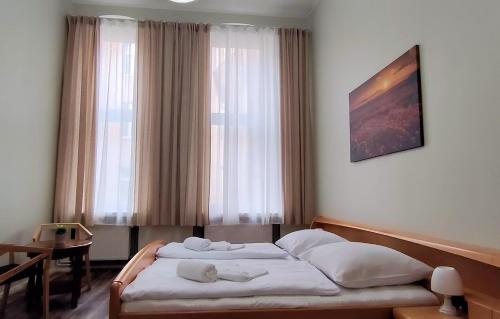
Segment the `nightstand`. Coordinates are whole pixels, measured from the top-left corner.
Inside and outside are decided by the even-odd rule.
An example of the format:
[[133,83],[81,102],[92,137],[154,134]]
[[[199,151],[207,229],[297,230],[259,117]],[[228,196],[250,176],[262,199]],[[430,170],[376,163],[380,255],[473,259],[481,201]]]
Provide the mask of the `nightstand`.
[[393,312],[395,319],[462,319],[467,317],[451,316],[445,315],[439,312],[439,307],[405,307],[401,308],[395,308]]

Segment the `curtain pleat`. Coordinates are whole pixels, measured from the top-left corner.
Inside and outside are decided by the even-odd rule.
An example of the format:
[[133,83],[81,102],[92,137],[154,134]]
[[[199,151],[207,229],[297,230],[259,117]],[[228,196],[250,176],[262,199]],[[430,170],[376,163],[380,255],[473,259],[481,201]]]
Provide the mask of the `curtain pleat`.
[[[98,19],[90,17],[68,17],[68,35],[64,71],[59,133],[54,206],[54,222],[82,222],[82,215],[92,214],[94,178],[96,122],[95,118],[96,106],[96,68],[99,32]],[[86,217],[83,222],[92,220]]]
[[208,218],[210,148],[209,51],[209,26],[200,24],[172,23],[146,21],[139,23],[138,50],[138,101],[137,126],[135,203],[136,223],[140,225],[177,225],[187,226],[207,224]]
[[282,170],[284,205],[284,224],[307,224],[311,222],[314,215],[313,167],[312,160],[312,145],[311,82],[309,54],[310,35],[308,31],[295,29],[283,29],[279,29],[280,45],[281,105]]
[[[139,23],[137,57],[138,71],[136,146],[134,202],[135,223],[139,225],[200,225],[208,223],[210,151],[210,61],[209,26],[200,24],[172,23],[146,21]],[[68,38],[65,63],[59,134],[54,213],[54,222],[82,221],[82,215],[90,225],[93,211],[96,140],[96,68],[99,37],[98,18],[84,17],[68,17]],[[314,212],[314,202],[311,133],[311,99],[309,53],[309,33],[303,30],[289,29],[280,29],[280,99],[282,172],[284,205],[284,223],[289,224],[302,224],[311,222]]]

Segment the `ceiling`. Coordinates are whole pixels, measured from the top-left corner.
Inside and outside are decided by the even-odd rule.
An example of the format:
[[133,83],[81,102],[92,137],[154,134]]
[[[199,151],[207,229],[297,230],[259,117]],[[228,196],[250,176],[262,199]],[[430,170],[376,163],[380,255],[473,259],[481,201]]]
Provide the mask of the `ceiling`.
[[197,0],[191,3],[185,4],[179,4],[166,0],[71,0],[75,3],[98,5],[119,6],[145,8],[152,9],[162,9],[182,11],[214,12],[219,13],[236,14],[266,16],[300,18],[305,18],[314,10],[319,0]]

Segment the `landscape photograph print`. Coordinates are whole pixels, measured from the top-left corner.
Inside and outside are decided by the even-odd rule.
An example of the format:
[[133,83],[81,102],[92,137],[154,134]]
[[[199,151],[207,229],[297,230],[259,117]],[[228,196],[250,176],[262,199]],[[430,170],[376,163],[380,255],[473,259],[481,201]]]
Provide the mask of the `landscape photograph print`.
[[420,69],[419,47],[415,46],[349,94],[350,142],[350,152],[351,162],[356,162],[371,158],[424,146]]

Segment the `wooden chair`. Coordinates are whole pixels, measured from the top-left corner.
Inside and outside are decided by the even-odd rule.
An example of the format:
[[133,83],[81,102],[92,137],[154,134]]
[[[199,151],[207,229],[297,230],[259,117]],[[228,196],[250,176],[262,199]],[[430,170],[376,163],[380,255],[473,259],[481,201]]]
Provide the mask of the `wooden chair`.
[[[22,279],[29,278],[33,281],[38,271],[37,266],[43,263],[43,289],[43,318],[48,319],[49,317],[49,298],[50,272],[50,265],[52,249],[28,247],[4,244],[0,244],[0,256],[9,253],[9,264],[5,266],[0,267],[0,286],[4,286],[3,299],[0,310],[0,318],[4,313],[6,308],[11,285],[14,282]],[[37,253],[37,256],[21,264],[15,264],[15,253]],[[33,289],[33,287],[29,287],[29,289]]]
[[[78,223],[53,223],[49,224],[42,224],[37,227],[33,236],[33,242],[39,242],[43,232],[48,231],[52,231],[56,230],[60,226],[64,226],[65,228],[75,232],[75,239],[88,240],[92,240],[93,234],[86,228],[82,224]],[[91,279],[90,262],[90,258],[89,253],[85,255],[85,270],[86,268],[85,280],[89,290],[91,289]]]

